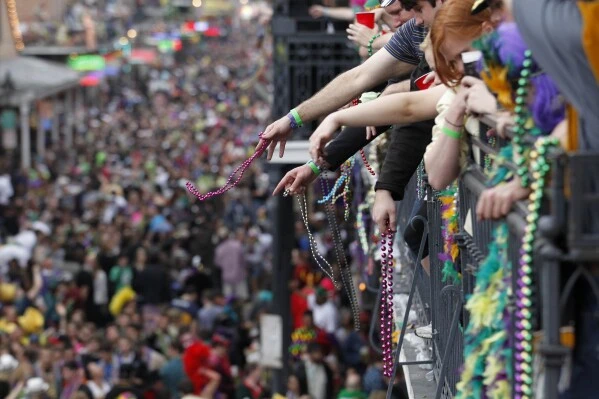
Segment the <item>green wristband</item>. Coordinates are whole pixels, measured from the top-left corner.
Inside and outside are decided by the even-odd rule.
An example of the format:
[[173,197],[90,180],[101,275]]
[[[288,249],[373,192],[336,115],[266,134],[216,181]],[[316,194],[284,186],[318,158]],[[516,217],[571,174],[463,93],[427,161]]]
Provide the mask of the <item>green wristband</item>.
[[298,127],[302,127],[303,126],[303,122],[299,114],[296,109],[292,109],[290,112],[290,113],[294,118]]
[[307,164],[312,170],[315,175],[320,175],[321,171],[320,167],[312,160],[311,160],[307,162]]
[[446,126],[442,126],[444,127],[441,127],[441,132],[447,136],[448,136],[454,139],[460,140],[462,136],[462,133],[458,131],[450,129],[450,128]]

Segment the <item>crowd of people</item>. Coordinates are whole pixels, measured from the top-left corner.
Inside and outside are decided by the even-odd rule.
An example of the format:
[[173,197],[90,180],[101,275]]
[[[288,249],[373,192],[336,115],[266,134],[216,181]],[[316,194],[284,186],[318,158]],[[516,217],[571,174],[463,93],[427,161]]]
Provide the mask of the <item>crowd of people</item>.
[[160,6],[158,1],[111,0],[103,1],[89,0],[83,1],[71,0],[67,1],[60,19],[56,20],[54,14],[56,5],[46,0],[35,1],[33,9],[29,10],[20,7],[19,11],[26,11],[29,17],[22,20],[21,31],[25,44],[33,46],[43,45],[64,46],[84,46],[94,50],[99,43],[104,44],[125,34],[130,27],[144,18],[144,6]]
[[[389,144],[377,180],[371,214],[379,233],[396,229],[396,200],[401,200],[412,176],[426,174],[433,189],[444,191],[481,155],[471,152],[468,137],[479,136],[477,118],[486,114],[500,119],[495,135],[506,138],[505,125],[514,127],[514,143],[504,153],[518,166],[515,174],[501,169],[503,162],[485,162],[490,185],[480,196],[475,213],[477,221],[502,219],[517,201],[526,200],[534,189],[528,171],[535,162],[524,136],[551,137],[566,150],[597,150],[597,118],[592,106],[598,98],[596,42],[580,38],[596,36],[592,19],[594,2],[532,1],[488,0],[388,0],[377,2],[355,1],[340,11],[331,0],[310,9],[311,16],[352,20],[357,10],[374,9],[375,28],[352,22],[347,32],[365,62],[334,79],[327,87],[268,126],[269,103],[254,83],[270,88],[269,70],[271,39],[258,24],[222,22],[227,38],[184,41],[181,53],[162,54],[157,66],[124,66],[120,74],[103,85],[98,97],[86,105],[84,126],[75,137],[75,148],[54,147],[31,171],[12,170],[8,157],[2,166],[0,283],[0,390],[3,397],[98,398],[265,398],[273,395],[260,362],[260,316],[272,310],[272,283],[290,285],[292,333],[286,399],[345,399],[383,396],[389,382],[381,356],[371,350],[365,335],[372,316],[363,310],[356,319],[348,296],[314,265],[315,250],[334,265],[335,242],[320,207],[308,216],[312,236],[306,233],[302,219],[297,214],[296,245],[292,258],[293,278],[288,282],[271,282],[273,233],[269,221],[271,183],[263,163],[255,163],[239,186],[225,195],[198,203],[187,191],[185,183],[191,180],[202,193],[223,185],[233,169],[250,156],[258,136],[269,145],[267,158],[305,122],[325,118],[310,139],[311,161],[287,173],[274,193],[303,194],[323,170],[336,170],[363,146],[388,132]],[[588,397],[597,391],[595,379],[588,375],[599,361],[594,350],[577,350],[573,358],[573,379],[566,395]],[[338,219],[347,255],[360,239],[339,208]],[[592,348],[597,339],[590,319],[580,319],[578,348]],[[422,231],[409,225],[402,237],[414,254],[420,253]],[[486,363],[473,380],[482,386],[494,369]],[[426,216],[427,208],[420,187],[414,214]],[[393,395],[398,398],[408,397],[398,375]],[[590,300],[574,317],[597,310],[597,302]],[[421,261],[424,272],[431,273],[428,246]],[[569,35],[545,29],[548,25],[569,27]],[[517,396],[527,392],[520,378],[516,384]],[[419,335],[431,338],[431,327],[424,326]],[[451,250],[444,259],[457,262]],[[534,13],[540,6],[551,12]],[[537,210],[536,196],[529,207]]]
[[[185,40],[180,52],[161,54],[156,65],[131,65],[123,58],[119,75],[105,78],[86,105],[71,149],[54,142],[28,172],[16,169],[9,153],[3,157],[0,265],[0,396],[12,398],[108,399],[119,398],[271,398],[269,372],[260,366],[260,314],[272,311],[272,233],[269,217],[272,186],[262,160],[253,164],[238,187],[219,197],[200,202],[188,193],[186,183],[191,182],[203,193],[224,184],[228,176],[251,152],[270,114],[269,99],[263,95],[271,89],[270,55],[272,43],[262,26],[269,18],[260,15],[235,27],[230,17],[218,22],[226,37]],[[347,297],[319,272],[311,260],[309,240],[298,216],[297,245],[290,263],[294,271],[290,282],[293,330],[286,397],[320,399],[378,397],[386,388],[380,357],[368,349],[366,334],[371,315],[361,314],[362,332],[355,332]],[[330,258],[333,246],[322,217],[316,215],[312,227],[323,253]],[[179,24],[160,23],[139,37],[178,30]],[[343,235],[352,240],[351,224],[342,224]],[[406,397],[400,386],[395,397]]]

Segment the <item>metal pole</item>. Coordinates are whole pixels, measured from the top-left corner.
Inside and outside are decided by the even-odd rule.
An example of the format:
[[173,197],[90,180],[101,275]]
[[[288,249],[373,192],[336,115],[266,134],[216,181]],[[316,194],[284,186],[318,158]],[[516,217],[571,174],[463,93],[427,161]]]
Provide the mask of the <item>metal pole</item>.
[[65,147],[70,148],[73,144],[74,115],[73,116],[74,111],[73,102],[74,102],[73,95],[73,89],[66,91],[65,108],[66,125],[65,128]]
[[[283,367],[273,371],[273,392],[285,395],[289,357],[289,348],[291,341],[292,328],[289,285],[288,284],[291,278],[291,253],[294,243],[294,228],[293,205],[291,197],[284,197],[280,195],[276,197],[275,202],[273,222],[274,229],[273,234],[273,266],[272,281],[274,313],[281,317],[283,323],[282,334],[282,359]],[[291,167],[283,165],[272,171],[273,181],[280,181],[284,175]]]
[[36,147],[37,157],[43,158],[45,154],[45,149],[46,133],[43,124],[42,117],[38,106],[36,112],[37,124]]
[[57,146],[59,142],[60,138],[60,125],[59,127],[60,115],[61,109],[58,95],[53,98],[53,116],[51,136],[52,140],[52,145]]
[[20,104],[20,113],[21,135],[21,165],[24,170],[30,169],[31,164],[31,146],[29,118],[30,116],[30,104],[25,101]]

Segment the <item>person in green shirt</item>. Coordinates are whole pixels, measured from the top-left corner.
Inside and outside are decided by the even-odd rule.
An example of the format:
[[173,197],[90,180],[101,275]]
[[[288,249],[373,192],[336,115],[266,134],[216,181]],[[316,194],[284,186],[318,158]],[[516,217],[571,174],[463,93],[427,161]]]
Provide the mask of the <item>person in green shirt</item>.
[[120,291],[123,288],[131,285],[133,278],[133,270],[128,261],[128,256],[122,255],[118,257],[117,265],[113,266],[110,271],[109,278],[111,283],[114,287],[115,293]]

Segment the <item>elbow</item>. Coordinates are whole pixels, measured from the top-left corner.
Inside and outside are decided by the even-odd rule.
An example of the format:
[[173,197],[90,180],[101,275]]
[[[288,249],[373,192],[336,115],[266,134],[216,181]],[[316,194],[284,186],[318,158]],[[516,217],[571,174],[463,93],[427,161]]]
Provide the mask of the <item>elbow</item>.
[[428,175],[428,182],[431,187],[435,190],[440,191],[438,190],[443,190],[450,182],[451,181],[447,182],[447,179],[445,179],[437,173],[437,174],[433,173]]
[[445,169],[443,170],[432,170],[430,173],[429,171],[427,176],[429,185],[436,191],[443,190],[451,184],[458,176],[459,172],[453,169]]

